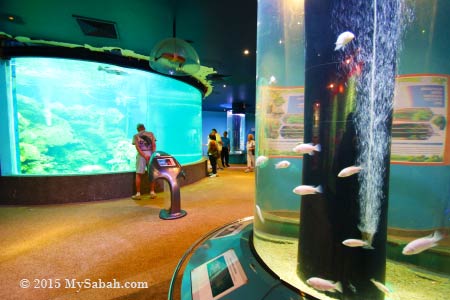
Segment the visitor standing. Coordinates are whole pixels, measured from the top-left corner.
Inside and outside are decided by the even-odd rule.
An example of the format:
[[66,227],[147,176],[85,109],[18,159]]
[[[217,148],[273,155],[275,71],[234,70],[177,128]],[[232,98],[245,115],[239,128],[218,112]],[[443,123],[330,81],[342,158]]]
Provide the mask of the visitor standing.
[[[149,161],[154,151],[156,151],[156,140],[153,133],[145,130],[144,124],[140,123],[137,126],[138,133],[133,136],[132,144],[135,145],[137,151],[136,162],[136,175],[135,179],[136,185],[136,194],[131,197],[132,199],[137,200],[141,200],[141,183],[142,175],[144,174]],[[153,180],[150,184],[150,198],[156,198],[155,189],[155,183]]]
[[247,167],[245,170],[245,172],[252,172],[255,166],[255,150],[256,146],[253,135],[252,134],[248,134],[246,147],[247,151]]
[[230,167],[229,162],[230,143],[230,138],[229,140],[227,131],[225,131],[223,132],[222,143],[221,159],[223,167]]
[[[221,159],[221,153],[223,145],[222,140],[220,135],[214,127],[211,132],[212,133],[214,134],[216,138],[216,142],[218,147],[219,155],[217,159],[217,165],[221,171],[224,167],[224,164],[222,160]],[[220,166],[218,162],[220,160],[222,166]]]
[[219,157],[218,144],[216,141],[216,137],[214,133],[212,131],[209,136],[208,149],[207,151],[209,160],[212,168],[212,173],[209,177],[216,177],[217,175],[217,158]]

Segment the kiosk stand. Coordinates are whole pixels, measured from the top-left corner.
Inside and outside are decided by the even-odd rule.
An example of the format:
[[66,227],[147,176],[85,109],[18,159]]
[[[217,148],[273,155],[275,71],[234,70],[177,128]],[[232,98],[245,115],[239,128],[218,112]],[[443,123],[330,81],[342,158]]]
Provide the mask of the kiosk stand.
[[185,210],[181,210],[180,203],[180,188],[178,182],[178,178],[181,176],[185,177],[182,167],[174,157],[162,151],[157,151],[152,154],[148,164],[148,170],[149,180],[151,181],[159,179],[164,179],[169,183],[171,196],[171,204],[169,210],[163,209],[160,212],[159,217],[166,220],[177,219],[183,217],[187,214]]

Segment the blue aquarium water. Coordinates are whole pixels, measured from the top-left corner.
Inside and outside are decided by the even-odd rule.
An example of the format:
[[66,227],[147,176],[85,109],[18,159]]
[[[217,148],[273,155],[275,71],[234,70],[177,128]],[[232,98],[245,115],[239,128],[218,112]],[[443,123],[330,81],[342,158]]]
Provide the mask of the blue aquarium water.
[[231,111],[227,111],[227,124],[228,134],[230,141],[230,153],[241,153],[245,150],[245,114],[235,113]]
[[[406,300],[447,299],[450,292],[450,133],[448,128],[450,64],[447,54],[450,40],[443,38],[449,25],[447,14],[450,10],[450,1],[376,1],[324,1],[266,0],[258,2],[258,32],[256,138],[257,144],[256,200],[254,230],[254,246],[261,258],[282,280],[319,299],[389,299]],[[363,168],[350,177],[338,178],[338,166],[352,163]],[[324,144],[305,155],[294,150],[300,143]],[[314,195],[300,195],[294,191],[298,186],[310,184]],[[344,42],[336,44],[339,34],[352,30],[356,35]],[[324,288],[309,276],[333,281],[333,286]],[[420,251],[412,251],[410,243],[422,245]],[[349,135],[347,124],[354,132]]]
[[171,154],[182,164],[196,162],[202,158],[201,145],[201,94],[196,88],[177,80],[156,74],[109,64],[77,60],[50,58],[26,57],[28,58],[12,58],[9,63],[1,65],[5,68],[7,86],[12,87],[8,95],[8,105],[2,105],[9,108],[8,125],[10,132],[17,132],[2,140],[2,148],[10,151],[10,168],[6,170],[3,163],[2,175],[48,175],[123,172],[135,170],[136,148],[131,144],[137,123],[144,123],[148,131],[154,132],[157,140],[157,149]]

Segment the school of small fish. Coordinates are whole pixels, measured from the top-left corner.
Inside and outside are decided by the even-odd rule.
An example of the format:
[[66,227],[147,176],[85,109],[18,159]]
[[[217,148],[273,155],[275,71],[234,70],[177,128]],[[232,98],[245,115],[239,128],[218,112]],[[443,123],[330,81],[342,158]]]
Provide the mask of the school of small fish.
[[[443,237],[442,234],[437,231],[432,234],[412,241],[405,246],[402,252],[403,255],[414,255],[436,246]],[[333,292],[338,292],[343,293],[342,283],[316,277],[311,277],[305,282],[318,291]],[[321,148],[320,144],[306,143],[295,145],[292,151],[296,153],[303,154],[314,155],[314,152],[320,152]],[[356,37],[351,31],[345,31],[339,35],[335,43],[335,51],[342,50]],[[323,193],[323,189],[321,185],[316,186],[308,185],[301,185],[294,188],[293,192],[299,195],[306,195]],[[351,238],[343,241],[342,244],[348,247],[360,247],[366,249],[375,249],[371,246],[372,241]],[[364,168],[355,165],[344,168],[336,175],[341,178],[349,177],[358,173]],[[372,278],[370,281],[374,284],[376,288],[387,295],[391,293],[390,289],[380,282]],[[290,161],[284,160],[275,164],[275,169],[283,169],[290,167]],[[267,164],[268,158],[264,156],[259,156],[256,161],[256,166],[263,166]],[[264,220],[260,207],[256,204],[256,213],[263,224]]]
[[[343,289],[342,285],[338,280],[337,282],[317,277],[312,277],[307,280],[306,279],[306,283],[315,289],[320,291],[329,292],[338,292],[343,293]],[[385,294],[388,295],[392,293],[392,291],[382,283],[372,278],[370,280],[375,286],[378,289]],[[356,293],[356,289],[353,285],[349,284],[349,288],[355,293]]]

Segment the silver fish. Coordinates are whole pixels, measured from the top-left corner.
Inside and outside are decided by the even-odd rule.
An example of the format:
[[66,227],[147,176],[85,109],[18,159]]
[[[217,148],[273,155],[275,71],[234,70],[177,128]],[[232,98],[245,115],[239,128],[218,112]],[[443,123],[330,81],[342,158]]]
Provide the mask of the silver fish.
[[346,44],[347,44],[353,40],[355,36],[352,32],[348,31],[345,31],[339,35],[336,42],[335,43],[336,46],[334,50],[336,51],[344,48]]
[[262,223],[265,223],[265,219],[264,218],[261,210],[259,206],[260,205],[256,205],[255,207],[256,209],[256,213],[259,219]]
[[306,195],[311,194],[322,193],[323,191],[323,189],[321,185],[314,187],[315,186],[305,185],[300,185],[293,189],[293,192],[300,195]]
[[255,162],[256,167],[264,167],[266,164],[268,160],[268,157],[264,156],[261,156],[257,157],[257,158]]
[[412,255],[420,253],[430,248],[437,246],[437,242],[444,238],[443,237],[441,233],[437,231],[434,232],[434,233],[428,236],[417,239],[412,241],[405,246],[402,252],[402,254],[407,255]]
[[374,249],[367,241],[359,239],[347,239],[343,241],[342,244],[349,247],[361,247],[367,249]]
[[276,164],[275,165],[275,169],[279,169],[288,168],[290,166],[290,162],[286,160],[282,160],[284,161],[281,161]]
[[317,290],[322,291],[334,292],[336,291],[343,292],[342,285],[340,282],[336,282],[316,277],[310,277],[306,282],[312,287]]
[[379,282],[372,278],[372,279],[369,280],[381,291],[386,294],[388,294],[392,292],[383,284]]
[[319,152],[321,151],[321,147],[320,144],[313,145],[312,143],[307,143],[303,144],[300,144],[296,146],[292,149],[294,152],[302,154],[306,154],[313,155],[314,153],[314,151]]
[[354,174],[359,173],[362,169],[362,167],[358,166],[351,166],[346,168],[345,168],[340,171],[338,175],[338,177],[348,177]]

